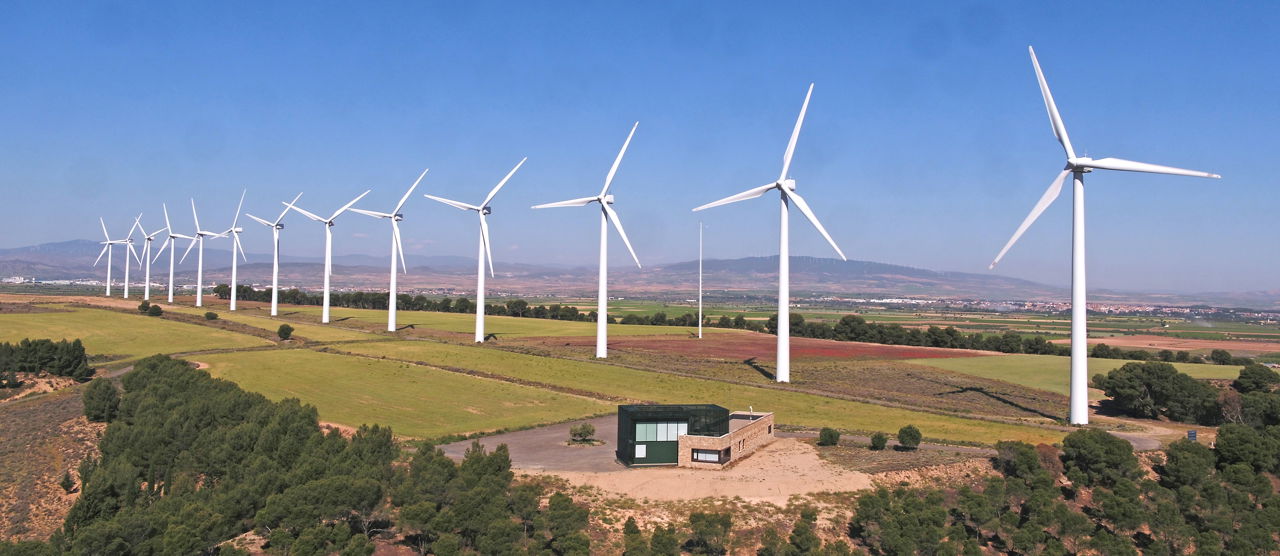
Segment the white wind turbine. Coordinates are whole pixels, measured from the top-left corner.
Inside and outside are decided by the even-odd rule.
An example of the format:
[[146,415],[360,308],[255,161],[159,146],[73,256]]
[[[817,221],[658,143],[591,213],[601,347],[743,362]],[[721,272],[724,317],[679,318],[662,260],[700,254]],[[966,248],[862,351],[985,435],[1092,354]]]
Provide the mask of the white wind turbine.
[[294,210],[315,221],[320,222],[325,225],[325,255],[323,285],[322,323],[330,323],[330,282],[332,267],[332,228],[336,218],[369,193],[369,189],[358,196],[332,214],[329,218],[325,219],[292,204],[282,202],[286,207]]
[[284,227],[282,221],[284,217],[288,212],[290,207],[301,197],[302,193],[299,193],[294,199],[285,205],[286,207],[280,214],[275,221],[270,222],[247,213],[244,214],[259,223],[272,229],[273,237],[273,272],[272,277],[271,316],[277,316],[278,312],[278,293],[279,287],[278,283],[279,267],[280,241],[280,232]]
[[176,245],[176,239],[183,239],[194,240],[194,237],[176,233],[172,228],[167,211],[167,205],[162,204],[166,226],[165,228],[168,232],[166,240],[162,244],[154,259],[152,259],[152,263],[160,257],[167,247],[170,253],[169,262],[169,273],[167,293],[167,302],[171,304],[174,302],[174,276]]
[[145,265],[144,300],[150,300],[151,272],[151,267],[153,262],[151,257],[153,240],[160,234],[168,230],[168,228],[162,228],[151,233],[147,233],[140,223],[140,215],[135,221],[135,227],[141,231],[145,239],[145,243],[142,252],[142,257],[139,261],[139,265]]
[[789,382],[789,247],[788,231],[789,223],[789,204],[793,203],[844,260],[848,260],[819,221],[803,198],[797,194],[795,180],[788,178],[788,172],[813,88],[811,82],[784,155],[782,170],[777,181],[692,209],[698,211],[743,200],[757,198],[771,190],[778,190],[780,195],[779,291],[777,333],[777,359],[776,382]]
[[196,232],[183,256],[178,262],[185,261],[185,257],[188,255],[192,248],[199,244],[197,267],[197,291],[195,301],[195,307],[202,307],[203,293],[203,254],[204,242],[206,237],[217,238],[227,237],[223,234],[207,231],[201,229],[196,212],[196,207],[193,198],[191,201]]
[[699,233],[698,238],[699,242],[698,261],[698,338],[702,338],[703,334],[703,240],[703,222],[699,221]]
[[390,221],[392,230],[391,247],[391,260],[389,286],[388,315],[388,331],[393,332],[397,330],[396,318],[397,292],[398,294],[396,263],[398,262],[407,275],[407,266],[404,261],[402,241],[398,223],[404,219],[400,211],[429,169],[425,169],[402,197],[393,210],[389,213],[385,213],[353,208],[351,210],[355,212],[376,218],[385,218]]
[[424,197],[464,210],[476,211],[479,218],[479,239],[478,258],[475,342],[484,342],[485,336],[484,318],[485,312],[485,260],[488,260],[490,276],[493,276],[493,266],[491,254],[491,247],[486,216],[492,212],[489,203],[527,159],[526,156],[495,186],[478,206],[429,195]]
[[232,226],[222,233],[225,235],[229,234],[232,239],[231,260],[231,272],[229,298],[229,310],[234,312],[237,308],[237,273],[238,267],[237,254],[247,262],[247,258],[244,253],[239,237],[239,234],[243,232],[243,228],[238,227],[238,219],[243,205],[243,201],[247,190],[244,190],[241,197],[234,216]]
[[610,205],[614,203],[614,196],[607,194],[621,160],[638,125],[636,121],[616,158],[605,180],[604,186],[600,193],[596,196],[538,205],[531,208],[537,209],[546,208],[583,206],[593,203],[599,203],[601,208],[598,295],[596,358],[607,358],[607,338],[606,325],[608,320],[607,309],[607,248],[608,224],[611,220],[639,268],[641,265],[627,237],[616,212]]
[[[128,253],[133,251],[131,235],[134,227],[130,228],[129,236],[125,239],[117,240],[112,240],[106,228],[104,220],[100,217],[100,222],[104,235],[105,241],[100,243],[104,245],[93,266],[97,266],[104,254],[107,256],[107,271],[105,295],[109,297],[111,294],[111,278],[113,247],[118,244],[126,245],[125,280],[125,297],[128,297],[127,293],[128,273],[129,268]],[[136,252],[134,252],[135,259],[137,257]]]
[[993,268],[1028,228],[1060,194],[1063,183],[1068,174],[1073,175],[1072,291],[1070,402],[1069,420],[1071,424],[1082,425],[1088,424],[1087,317],[1085,257],[1084,198],[1083,175],[1095,169],[1117,170],[1211,178],[1221,178],[1217,174],[1176,168],[1113,158],[1094,159],[1076,156],[1063,122],[1032,48],[1028,48],[1054,134],[1064,149],[1067,158],[1066,165],[993,261],[989,268]]

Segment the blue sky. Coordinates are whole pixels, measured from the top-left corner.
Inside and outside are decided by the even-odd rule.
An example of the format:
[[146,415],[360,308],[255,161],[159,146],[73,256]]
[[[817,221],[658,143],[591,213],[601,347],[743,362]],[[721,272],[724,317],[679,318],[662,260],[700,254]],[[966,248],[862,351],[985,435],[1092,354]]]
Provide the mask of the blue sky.
[[[987,265],[1063,164],[1063,156],[1051,133],[1025,47],[1034,44],[1079,154],[1111,156],[1218,172],[1222,181],[1098,171],[1087,178],[1090,286],[1107,288],[1193,291],[1277,289],[1280,266],[1276,218],[1280,194],[1272,164],[1280,122],[1279,7],[1269,3],[1041,3],[1007,2],[872,3],[686,2],[268,3],[6,2],[0,11],[0,247],[100,236],[98,215],[121,232],[139,211],[156,228],[165,201],[179,228],[190,228],[189,198],[195,196],[206,228],[228,226],[241,188],[249,188],[246,210],[265,217],[300,190],[304,209],[328,213],[367,187],[375,190],[358,206],[387,211],[424,167],[432,168],[419,191],[476,203],[522,156],[530,160],[496,199],[492,219],[495,262],[592,263],[596,254],[596,213],[588,209],[530,210],[533,204],[595,194],[632,122],[641,123],[614,184],[620,214],[642,262],[661,263],[696,257],[696,221],[706,220],[707,257],[763,256],[777,252],[777,208],[774,196],[694,214],[694,206],[776,179],[786,141],[808,83],[817,83],[791,174],[849,258],[984,273]],[[998,272],[1056,285],[1069,278],[1070,189],[1007,255]],[[408,252],[475,256],[474,218],[416,195],[404,210]],[[387,225],[353,213],[337,223],[336,253],[386,253]],[[283,236],[287,253],[318,256],[323,232],[314,224],[292,215]],[[834,256],[809,225],[792,217],[793,254]],[[244,242],[251,252],[269,252],[268,231],[250,226]],[[628,259],[615,234],[610,244],[613,265]]]

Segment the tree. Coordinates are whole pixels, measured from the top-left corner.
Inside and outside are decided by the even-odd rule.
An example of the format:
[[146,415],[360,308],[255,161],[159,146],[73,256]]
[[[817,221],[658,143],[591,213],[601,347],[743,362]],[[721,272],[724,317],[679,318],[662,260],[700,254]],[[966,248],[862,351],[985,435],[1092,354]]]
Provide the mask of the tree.
[[655,528],[650,540],[650,554],[653,556],[678,556],[681,552],[675,526],[670,524],[666,527],[659,526]]
[[1254,363],[1244,367],[1232,385],[1236,390],[1243,394],[1262,391],[1270,391],[1276,384],[1280,383],[1280,374],[1263,365]]
[[1066,436],[1063,441],[1063,461],[1067,477],[1076,483],[1081,483],[1085,486],[1100,485],[1110,487],[1119,480],[1140,476],[1138,461],[1134,454],[1130,443],[1101,430],[1088,428],[1075,431]]
[[149,308],[146,315],[153,317],[157,317],[162,316],[163,312],[162,308],[158,305],[153,304]]
[[689,521],[692,532],[692,536],[688,542],[688,547],[692,553],[717,555],[726,553],[726,543],[732,522],[731,513],[701,512],[690,513]]
[[650,553],[648,541],[636,523],[634,517],[628,517],[623,529],[624,537],[623,536],[624,554],[627,556],[646,556]]
[[837,430],[827,427],[823,427],[820,431],[817,442],[817,445],[822,446],[834,446],[839,444],[840,434]]
[[71,493],[74,489],[76,484],[70,475],[69,471],[64,471],[64,474],[59,482],[59,486],[67,493]]
[[898,443],[901,448],[908,450],[913,450],[917,449],[922,439],[922,434],[920,430],[913,425],[907,425],[898,430]]
[[145,300],[138,305],[138,311],[141,313],[147,313],[151,305],[149,301]]
[[1095,375],[1093,382],[1109,396],[1113,405],[1128,415],[1144,418],[1156,418],[1163,416],[1178,421],[1206,424],[1215,424],[1222,414],[1217,401],[1218,396],[1215,388],[1177,371],[1173,365],[1164,362],[1152,361],[1127,363],[1105,375]]
[[1216,460],[1213,450],[1201,444],[1185,439],[1181,439],[1171,443],[1167,448],[1165,463],[1159,469],[1162,481],[1168,486],[1175,489],[1182,486],[1197,486],[1210,478],[1214,471]]
[[211,321],[213,320],[217,320],[219,317],[217,313],[210,311],[205,313],[204,314],[204,318]]
[[1270,435],[1261,433],[1249,426],[1238,424],[1227,424],[1219,427],[1214,449],[1216,453],[1219,467],[1224,468],[1232,464],[1241,463],[1246,464],[1259,471],[1275,469],[1278,449],[1277,440]]
[[1215,364],[1222,365],[1229,365],[1233,363],[1234,358],[1228,351],[1221,349],[1215,349],[1210,352],[1209,361]]
[[887,444],[888,436],[882,432],[876,432],[870,436],[870,449],[878,451],[884,449]]
[[591,442],[596,431],[595,427],[589,423],[581,423],[570,428],[571,443],[589,443]]
[[85,390],[83,396],[84,414],[90,421],[99,422],[110,422],[115,418],[118,412],[120,397],[116,388],[109,379],[99,378],[91,381]]
[[287,324],[281,324],[277,331],[278,337],[282,340],[289,340],[294,332],[294,328]]
[[213,289],[213,293],[220,299],[230,299],[230,288],[228,284],[217,284]]

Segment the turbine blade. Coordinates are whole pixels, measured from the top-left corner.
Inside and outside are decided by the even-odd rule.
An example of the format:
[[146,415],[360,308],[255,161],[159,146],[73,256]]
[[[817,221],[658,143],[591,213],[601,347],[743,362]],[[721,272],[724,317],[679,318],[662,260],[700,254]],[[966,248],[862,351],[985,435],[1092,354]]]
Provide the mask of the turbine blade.
[[191,202],[193,213],[193,217],[195,224],[195,228],[198,233],[201,229],[198,219],[198,216],[196,212],[196,206],[192,197]]
[[480,213],[481,240],[483,244],[485,251],[491,276],[492,278],[494,275],[493,265],[489,235],[489,230],[486,218],[484,214]]
[[450,206],[463,210],[469,210],[480,211],[481,207],[476,206],[431,195],[427,194],[424,194],[425,197]]
[[263,219],[248,213],[245,213],[246,216],[259,223],[265,226],[273,228],[274,224]]
[[396,251],[404,273],[407,274],[407,265],[404,258],[402,241],[398,223],[394,220],[392,220],[392,226],[393,238],[396,244]]
[[351,208],[350,211],[353,212],[366,215],[371,217],[380,218],[391,218],[395,215],[391,214],[378,212],[355,208]]
[[[127,251],[133,255],[134,260],[138,262],[139,267],[141,268],[142,262],[131,242],[130,243],[126,243],[127,247]],[[127,256],[125,262],[127,265]]]
[[480,207],[487,206],[491,200],[495,197],[498,192],[516,172],[527,160],[526,156],[493,188],[485,198],[480,205]]
[[162,202],[162,206],[164,214],[166,228],[172,231],[172,228],[167,211],[167,205]]
[[637,267],[642,268],[637,256],[629,241],[629,240],[623,228],[617,213],[608,203],[600,203],[609,219],[617,230],[637,265]]
[[1033,48],[1029,46],[1029,51],[1043,98],[1050,120],[1053,132],[1063,147],[1068,159],[1076,158],[1064,125],[1038,61]]
[[1114,158],[1104,158],[1102,159],[1081,161],[1081,165],[1092,168],[1149,173],[1165,174],[1219,179],[1220,175],[1211,173],[1165,166]]
[[282,202],[282,204],[286,206],[286,212],[288,209],[292,209],[302,214],[308,218],[315,221],[320,222],[325,222],[325,220],[321,217],[292,204]]
[[544,204],[536,205],[531,208],[536,209],[562,207],[567,207],[584,206],[600,199],[597,197],[588,197]]
[[367,190],[359,195],[342,207],[331,216],[327,221],[331,221],[344,212],[361,199],[368,194],[372,190]]
[[807,93],[788,144],[784,157],[782,171],[778,180],[781,181],[787,179],[788,174],[795,148],[805,115],[807,111],[807,107],[815,84],[811,83]]
[[169,245],[173,242],[173,238],[166,238],[159,249],[154,257],[151,262],[153,263],[159,259],[161,255]]
[[407,200],[425,176],[429,169],[425,169],[418,178],[400,200],[391,214],[398,214],[401,209]]
[[638,120],[634,125],[618,154],[606,178],[605,183],[600,195],[602,198],[607,193],[625,152],[626,151],[638,125]]
[[111,239],[108,233],[106,228],[105,223],[102,217],[100,217],[100,223],[104,234],[104,238],[108,241],[112,240]]
[[180,257],[179,263],[184,262],[186,257],[195,246],[198,241],[198,238],[192,236],[191,242],[181,258]]
[[1061,172],[1050,185],[1037,203],[990,265],[988,269],[993,269],[1007,252],[1029,227],[1060,194],[1064,180],[1072,171],[1068,169]]
[[749,199],[758,198],[768,191],[777,187],[776,183],[762,186],[755,188],[694,208],[693,211],[700,211],[705,209],[732,203]]
[[233,259],[235,254],[234,251],[238,250],[242,260],[244,260],[247,264],[247,257],[240,241],[240,235],[236,232],[233,236]]
[[267,224],[274,227],[274,226],[279,224],[288,212],[290,206],[294,205],[303,194],[301,191],[293,200],[286,204],[286,208],[284,209],[273,223]]
[[238,224],[238,219],[242,209],[245,196],[247,192],[247,189],[242,190],[242,195],[233,218],[232,229],[236,228]]
[[93,265],[95,268],[100,261],[103,255],[105,255],[111,245],[110,243],[106,243],[95,261]]
[[839,255],[842,259],[847,261],[847,258],[842,251],[817,218],[805,200],[797,193],[793,191],[789,191],[785,188],[780,188],[783,192],[796,206],[802,213],[814,226],[817,230],[828,242]]

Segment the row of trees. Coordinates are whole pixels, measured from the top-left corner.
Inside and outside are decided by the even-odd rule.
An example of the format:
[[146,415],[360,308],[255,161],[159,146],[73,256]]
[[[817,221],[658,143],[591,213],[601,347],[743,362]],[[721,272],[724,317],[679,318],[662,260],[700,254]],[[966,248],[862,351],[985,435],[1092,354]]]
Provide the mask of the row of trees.
[[15,344],[6,342],[0,343],[0,373],[8,374],[7,380],[17,380],[12,373],[45,373],[57,376],[66,376],[82,382],[88,380],[95,371],[88,365],[88,358],[82,343],[78,338],[72,341],[61,340],[56,342],[48,339],[24,339]]
[[101,457],[80,464],[81,493],[60,530],[46,543],[0,546],[0,554],[157,554],[236,553],[218,544],[253,529],[269,540],[270,551],[291,554],[370,554],[374,550],[370,536],[383,532],[403,533],[417,550],[441,554],[543,552],[550,554],[588,554],[591,546],[583,532],[588,511],[561,494],[546,498],[541,486],[514,483],[505,446],[489,453],[476,443],[457,464],[432,446],[421,446],[406,462],[387,427],[363,426],[348,439],[336,432],[325,433],[318,427],[316,410],[293,399],[273,402],[195,369],[183,361],[156,356],[142,360],[122,379],[124,394],[116,398],[113,383],[97,380],[85,393],[86,412],[91,418],[110,422],[100,442]]

